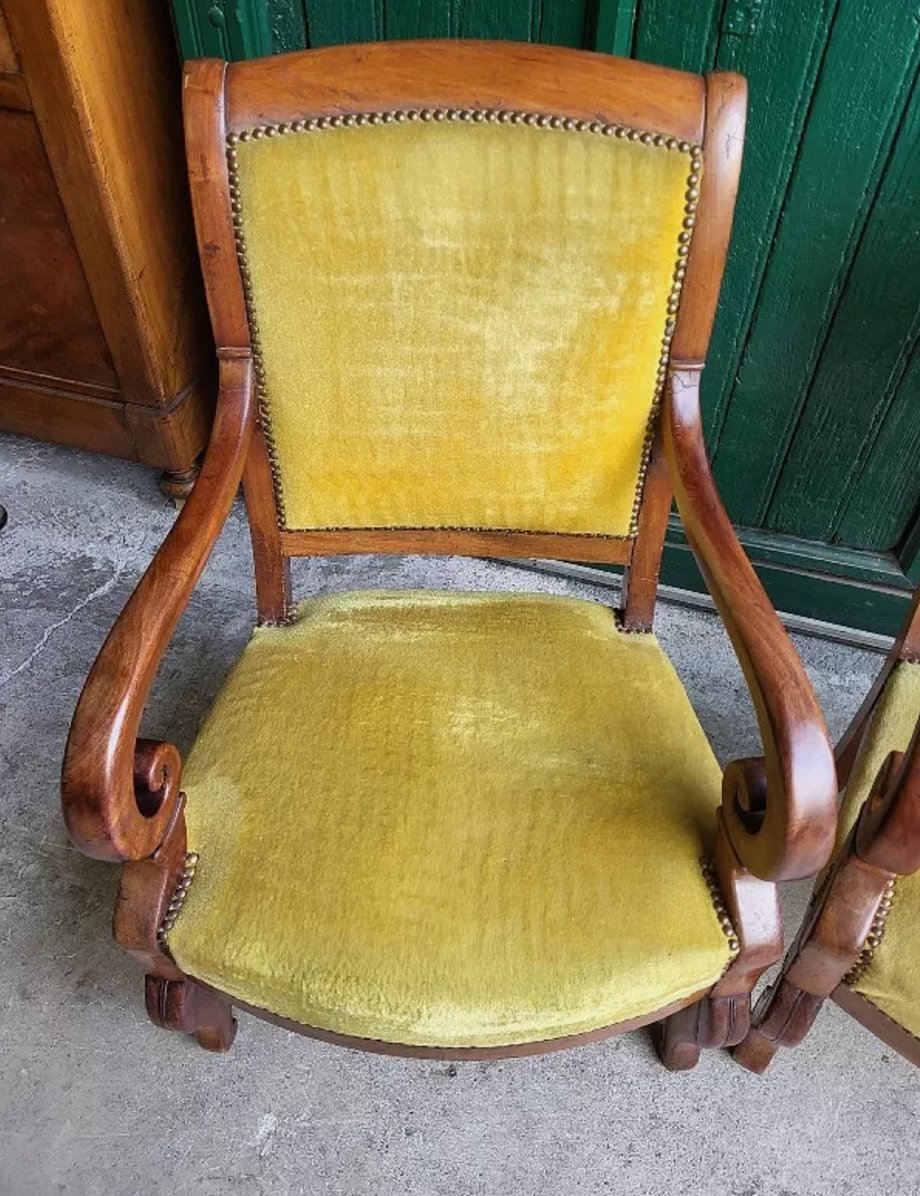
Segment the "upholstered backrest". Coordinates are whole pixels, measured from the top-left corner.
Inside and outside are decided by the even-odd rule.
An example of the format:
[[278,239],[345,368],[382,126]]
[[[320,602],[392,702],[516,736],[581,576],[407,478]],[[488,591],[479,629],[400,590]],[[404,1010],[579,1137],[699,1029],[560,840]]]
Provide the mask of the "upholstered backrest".
[[512,111],[413,108],[243,128],[230,135],[228,156],[237,243],[247,300],[263,420],[282,528],[488,528],[628,538],[636,534],[639,503],[694,217],[702,165],[700,147],[650,130]]

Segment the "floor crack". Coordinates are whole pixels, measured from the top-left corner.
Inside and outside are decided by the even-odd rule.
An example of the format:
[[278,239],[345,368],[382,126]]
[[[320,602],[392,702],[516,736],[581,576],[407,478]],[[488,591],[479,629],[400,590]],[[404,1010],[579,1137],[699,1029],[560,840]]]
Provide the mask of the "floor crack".
[[119,566],[108,580],[84,597],[64,616],[47,627],[36,644],[24,659],[13,669],[0,676],[0,689],[4,688],[10,681],[30,667],[33,662],[44,650],[54,633],[69,622],[86,607],[112,590],[120,579],[124,570],[124,566]]

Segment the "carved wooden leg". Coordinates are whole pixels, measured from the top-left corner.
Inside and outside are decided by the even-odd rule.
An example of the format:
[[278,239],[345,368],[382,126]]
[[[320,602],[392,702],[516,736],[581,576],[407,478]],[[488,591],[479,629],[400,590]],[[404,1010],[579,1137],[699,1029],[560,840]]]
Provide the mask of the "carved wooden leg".
[[164,494],[180,506],[189,496],[199,473],[199,466],[196,464],[186,470],[164,470],[160,478],[160,487]]
[[190,980],[166,980],[147,975],[145,987],[146,1008],[151,1021],[162,1028],[184,1032],[194,1037],[204,1049],[215,1052],[228,1051],[233,1042],[237,1024],[228,1001]]
[[693,1069],[699,1061],[701,1049],[699,1041],[699,1026],[702,1002],[698,1002],[671,1015],[653,1026],[653,1038],[660,1058],[665,1067],[671,1071],[681,1071]]
[[781,924],[776,886],[757,879],[742,867],[728,839],[720,815],[713,866],[725,910],[738,941],[738,951],[722,977],[705,998],[669,1017],[656,1028],[657,1046],[662,1062],[671,1070],[686,1070],[696,1065],[702,1047],[717,1048],[731,1047],[741,1042],[748,1033],[751,1017],[751,994],[761,974],[780,957],[782,950]]
[[[920,753],[913,764],[900,753],[892,752],[882,766],[857,821],[836,860],[813,895],[806,917],[786,958],[780,979],[759,1000],[752,1031],[732,1055],[739,1064],[759,1074],[766,1070],[778,1048],[796,1046],[810,1030],[825,999],[831,998],[865,967],[882,938],[900,869],[915,871],[914,861],[902,854],[916,824],[908,789],[912,768],[920,770]],[[909,821],[898,821],[903,809],[909,811]]]
[[788,980],[785,975],[763,993],[753,1016],[753,1027],[744,1039],[732,1052],[733,1059],[747,1069],[758,1074],[765,1072],[780,1046],[792,1047],[801,1042],[812,1026],[823,1004],[823,996],[804,991]]

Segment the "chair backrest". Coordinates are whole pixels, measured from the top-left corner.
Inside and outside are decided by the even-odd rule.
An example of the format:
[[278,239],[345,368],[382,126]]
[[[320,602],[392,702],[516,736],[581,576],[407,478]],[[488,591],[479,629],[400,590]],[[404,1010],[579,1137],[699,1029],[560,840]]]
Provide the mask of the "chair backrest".
[[[502,43],[410,42],[339,47],[231,65],[204,59],[186,68],[186,115],[189,164],[202,260],[219,353],[253,355],[261,421],[245,480],[259,571],[278,575],[259,589],[261,616],[277,618],[286,557],[321,552],[432,551],[564,558],[641,565],[642,585],[655,585],[670,495],[657,441],[657,416],[669,364],[703,363],[731,222],[744,115],[744,86],[737,76],[698,76],[577,51]],[[723,154],[706,157],[715,126],[732,131]]]

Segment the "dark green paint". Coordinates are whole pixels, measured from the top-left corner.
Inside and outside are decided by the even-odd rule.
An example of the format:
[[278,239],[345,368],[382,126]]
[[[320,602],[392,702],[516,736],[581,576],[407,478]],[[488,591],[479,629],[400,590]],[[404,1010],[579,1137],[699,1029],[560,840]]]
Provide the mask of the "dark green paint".
[[597,10],[594,28],[593,49],[621,56],[629,56],[632,48],[636,15],[636,5],[633,0],[597,0]]
[[[703,390],[704,412],[716,477],[744,544],[779,607],[825,620],[893,632],[904,608],[906,587],[920,581],[920,164],[920,30],[916,0],[509,0],[173,0],[177,32],[184,55],[216,54],[232,58],[336,43],[391,38],[463,36],[537,41],[593,48],[692,70],[737,69],[748,77],[751,95],[746,156],[734,236]],[[662,574],[668,583],[703,588],[677,523],[670,529]]]
[[[920,189],[920,90],[917,86],[892,153],[868,223],[825,342],[822,358],[814,377],[767,516],[767,525],[782,530],[794,530],[813,539],[834,539],[843,510],[900,387],[907,361],[920,333],[920,238],[917,219]],[[907,469],[912,483],[917,479],[918,459],[899,452],[890,465],[892,475]],[[918,412],[910,394],[905,396],[916,418]]]
[[[890,636],[904,621],[910,602],[910,594],[906,590],[875,583],[863,583],[798,568],[792,569],[759,560],[748,550],[758,576],[777,610],[847,627],[854,627]],[[661,577],[663,584],[705,593],[705,586],[690,549],[685,545],[668,544],[665,549]]]
[[[920,347],[915,346],[902,378],[837,527],[837,537],[843,544],[897,546],[914,518],[920,529],[920,352]],[[901,562],[911,558],[908,552]]]
[[[734,519],[749,526],[765,524],[816,539],[831,539],[831,529],[800,521],[803,506],[789,519],[767,511],[794,439],[799,449],[799,423],[820,355],[827,359],[826,342],[830,322],[858,250],[865,247],[865,227],[904,107],[903,84],[914,71],[918,25],[907,13],[908,4],[889,5],[870,15],[867,6],[847,3],[838,14],[813,99],[794,174],[784,199],[783,211],[760,284],[760,299],[743,347],[743,356],[714,461],[717,482]],[[867,61],[863,46],[874,28],[879,34],[879,51]],[[841,453],[830,451],[826,436],[822,453],[832,469],[839,469]],[[845,495],[832,483],[829,492],[838,503]],[[749,469],[755,444],[757,470]],[[790,318],[790,297],[794,297],[795,318]],[[845,387],[846,403],[851,402],[851,391]]]

